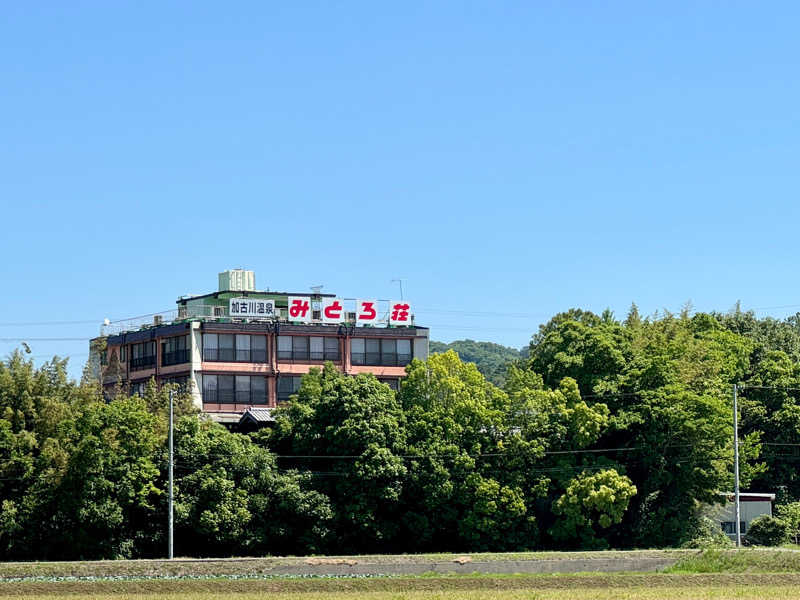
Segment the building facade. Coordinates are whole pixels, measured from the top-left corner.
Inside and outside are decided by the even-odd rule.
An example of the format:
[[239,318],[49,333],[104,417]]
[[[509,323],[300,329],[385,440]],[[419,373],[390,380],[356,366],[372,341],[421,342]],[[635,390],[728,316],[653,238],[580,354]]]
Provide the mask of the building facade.
[[[742,536],[746,536],[749,530],[751,522],[759,516],[772,516],[772,504],[775,500],[775,494],[767,493],[741,492],[740,497],[740,532]],[[735,541],[736,537],[735,508],[733,494],[721,494],[725,499],[725,503],[708,507],[705,512],[706,516],[718,522],[724,533],[731,539]]]
[[[220,290],[208,294],[180,297],[175,315],[156,315],[150,323],[92,340],[92,348],[99,348],[103,384],[108,390],[120,385],[134,393],[141,391],[153,377],[158,384],[178,383],[190,390],[197,406],[216,420],[226,423],[237,422],[252,407],[271,408],[288,399],[299,388],[301,377],[311,369],[330,361],[345,374],[371,373],[395,390],[405,373],[405,366],[414,358],[427,359],[428,353],[429,329],[415,325],[409,302],[363,301],[318,293],[311,294],[233,289],[254,287],[252,271],[236,271],[220,273]],[[361,316],[369,324],[358,323]]]

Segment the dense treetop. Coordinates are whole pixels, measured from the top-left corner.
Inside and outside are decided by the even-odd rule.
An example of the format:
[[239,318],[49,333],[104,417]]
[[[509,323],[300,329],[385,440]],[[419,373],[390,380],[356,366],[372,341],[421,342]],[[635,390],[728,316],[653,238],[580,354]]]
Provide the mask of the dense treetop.
[[[371,375],[346,376],[329,364],[306,375],[297,394],[276,410],[276,426],[249,435],[232,433],[195,411],[187,394],[179,394],[176,431],[176,551],[181,555],[215,556],[335,552],[402,552],[676,546],[687,543],[702,529],[701,504],[718,502],[732,486],[732,384],[742,384],[740,410],[743,489],[778,492],[783,512],[793,518],[800,491],[795,459],[800,448],[800,315],[782,321],[756,318],[752,313],[640,315],[634,306],[624,319],[575,309],[555,316],[534,334],[526,356],[512,356],[500,387],[477,364],[450,348],[407,365],[407,377],[397,393]],[[37,368],[19,352],[0,363],[0,559],[31,559],[163,556],[166,524],[166,412],[168,389],[151,384],[141,395],[129,396],[123,388],[105,399],[96,383],[67,381],[63,361],[56,359]]]

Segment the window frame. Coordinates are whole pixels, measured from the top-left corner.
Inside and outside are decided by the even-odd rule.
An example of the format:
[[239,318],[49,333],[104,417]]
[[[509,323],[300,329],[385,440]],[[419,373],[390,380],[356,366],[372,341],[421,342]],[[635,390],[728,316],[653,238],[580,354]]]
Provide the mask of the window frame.
[[[394,366],[403,367],[409,364],[413,358],[413,344],[411,338],[351,337],[350,342],[350,361],[353,366]],[[399,353],[398,347],[401,342],[407,345],[408,352]],[[353,347],[356,341],[363,342],[363,351],[358,351]]]

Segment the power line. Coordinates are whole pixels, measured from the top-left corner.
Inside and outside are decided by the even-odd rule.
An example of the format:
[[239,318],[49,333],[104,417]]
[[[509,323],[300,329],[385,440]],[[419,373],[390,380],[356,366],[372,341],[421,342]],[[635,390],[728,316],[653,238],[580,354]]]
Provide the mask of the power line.
[[18,338],[0,338],[0,342],[10,343],[17,342],[38,342],[69,341],[89,341],[93,338],[75,337],[61,337],[55,338],[33,337],[20,337]]
[[0,326],[10,327],[23,326],[44,326],[67,325],[98,324],[97,325],[102,324],[102,320],[65,320],[63,321],[39,321],[17,322],[0,322]]

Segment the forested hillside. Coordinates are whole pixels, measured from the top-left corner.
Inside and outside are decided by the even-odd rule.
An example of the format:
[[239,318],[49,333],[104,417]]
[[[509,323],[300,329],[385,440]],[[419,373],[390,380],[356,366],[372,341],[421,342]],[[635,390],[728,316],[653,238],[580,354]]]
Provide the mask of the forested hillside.
[[[800,499],[797,456],[800,448],[800,319],[759,319],[751,313],[640,316],[634,307],[623,320],[576,309],[557,315],[534,334],[527,359],[510,368],[503,387],[494,385],[471,363],[448,351],[408,365],[408,377],[397,393],[370,375],[345,376],[331,364],[304,377],[299,393],[276,411],[276,426],[248,435],[231,433],[196,413],[185,396],[180,398],[176,431],[176,555],[206,556],[261,554],[453,551],[677,546],[696,543],[704,528],[699,505],[720,501],[718,492],[732,489],[732,385],[740,382],[742,489],[778,493],[780,506]],[[152,386],[140,397],[120,393],[107,403],[94,382],[68,382],[62,361],[56,359],[38,369],[16,352],[0,365],[0,559],[29,559],[141,557],[163,555],[166,523],[166,390]]]
[[474,363],[487,380],[496,385],[500,386],[504,384],[508,366],[521,357],[521,352],[517,349],[490,342],[475,341],[467,339],[446,343],[434,341],[430,341],[430,352],[442,353],[452,349],[458,354],[462,361]]

